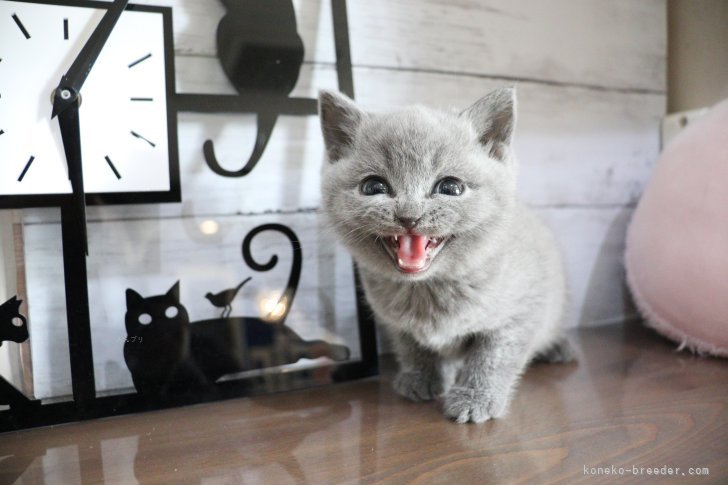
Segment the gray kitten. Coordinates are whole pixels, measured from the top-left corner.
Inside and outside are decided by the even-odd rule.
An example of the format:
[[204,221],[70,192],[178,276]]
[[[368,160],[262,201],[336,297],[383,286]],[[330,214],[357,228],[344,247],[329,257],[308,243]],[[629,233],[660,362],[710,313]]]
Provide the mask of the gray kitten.
[[444,413],[458,422],[481,422],[504,415],[520,375],[534,358],[562,362],[572,360],[573,353],[560,328],[565,304],[565,283],[560,256],[550,231],[516,198],[516,161],[511,148],[515,119],[515,90],[502,88],[487,95],[459,115],[416,106],[385,114],[365,113],[350,99],[336,92],[320,92],[319,103],[321,123],[328,159],[322,174],[322,207],[333,229],[352,254],[359,267],[368,301],[377,319],[392,335],[401,369],[393,382],[397,393],[416,402],[444,395]]

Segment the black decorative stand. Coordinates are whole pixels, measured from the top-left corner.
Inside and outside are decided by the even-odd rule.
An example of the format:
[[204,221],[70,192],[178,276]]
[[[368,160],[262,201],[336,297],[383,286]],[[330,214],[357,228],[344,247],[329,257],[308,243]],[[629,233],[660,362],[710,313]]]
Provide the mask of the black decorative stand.
[[[244,396],[269,391],[270,387],[263,376],[214,382],[219,375],[257,367],[239,354],[233,354],[224,366],[216,368],[216,346],[221,340],[220,327],[232,328],[237,336],[253,331],[257,340],[248,335],[244,343],[255,346],[267,337],[279,363],[302,356],[313,358],[320,356],[330,357],[335,363],[314,370],[291,370],[286,388],[292,389],[374,375],[378,370],[375,331],[370,311],[365,306],[362,287],[354,268],[362,360],[344,363],[350,349],[320,341],[305,341],[283,324],[284,317],[272,323],[281,325],[272,334],[259,317],[231,317],[223,295],[208,294],[210,302],[223,308],[222,317],[204,322],[194,322],[195,331],[181,337],[176,348],[179,357],[174,363],[173,381],[198,383],[161,388],[147,385],[155,379],[140,370],[135,377],[131,362],[147,354],[134,348],[137,342],[154,352],[155,348],[140,335],[128,335],[125,347],[125,357],[134,377],[137,392],[103,397],[96,396],[85,249],[81,218],[71,196],[59,196],[51,200],[21,200],[22,207],[60,205],[68,332],[73,396],[73,401],[45,403],[31,400],[0,378],[0,397],[11,409],[0,412],[0,432],[18,429]],[[317,99],[288,97],[296,81],[303,58],[303,45],[297,33],[291,0],[269,0],[262,2],[222,0],[229,12],[218,27],[218,51],[224,54],[223,68],[240,95],[175,94],[173,52],[168,52],[168,100],[170,121],[176,123],[177,112],[230,113],[255,113],[258,118],[258,134],[253,152],[241,170],[231,171],[222,168],[215,157],[213,142],[209,140],[203,145],[203,155],[210,170],[223,177],[243,177],[258,163],[279,115],[311,116],[317,114]],[[350,97],[354,95],[345,0],[332,0],[332,9],[339,89]],[[300,243],[288,227],[269,223],[251,231],[243,245],[244,259],[251,269],[264,272],[276,265],[277,258],[274,254],[266,264],[257,263],[249,253],[250,238],[262,230],[274,229],[285,234],[293,243],[294,265],[287,289],[278,304],[291,305],[298,281],[296,271],[300,272]],[[274,50],[263,48],[265,38],[240,39],[236,37],[249,31],[251,19],[280,19],[271,35],[277,36]],[[125,200],[112,196],[102,201],[86,200],[91,203],[179,202],[179,192],[161,200]],[[167,46],[171,46],[171,10],[167,9],[165,21]],[[177,141],[175,128],[170,134],[170,150],[176,161]],[[179,168],[175,166],[174,183],[179,184]],[[166,297],[175,298],[175,284]],[[322,381],[321,372],[329,376]]]

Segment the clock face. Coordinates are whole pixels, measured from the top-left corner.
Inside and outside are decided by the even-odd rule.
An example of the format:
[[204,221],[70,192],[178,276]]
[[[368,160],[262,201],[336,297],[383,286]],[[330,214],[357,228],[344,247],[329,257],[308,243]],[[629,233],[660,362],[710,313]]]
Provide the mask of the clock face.
[[[91,203],[100,199],[107,202],[142,202],[178,200],[179,188],[177,164],[175,121],[168,108],[168,98],[174,91],[169,10],[131,6],[123,12],[81,90],[80,123],[84,185],[87,194],[98,194],[104,197],[88,198]],[[82,2],[66,5],[0,0],[0,207],[17,206],[20,199],[27,205],[40,205],[38,196],[44,196],[47,202],[55,195],[72,193],[58,120],[51,118],[51,94],[106,11],[99,3]]]

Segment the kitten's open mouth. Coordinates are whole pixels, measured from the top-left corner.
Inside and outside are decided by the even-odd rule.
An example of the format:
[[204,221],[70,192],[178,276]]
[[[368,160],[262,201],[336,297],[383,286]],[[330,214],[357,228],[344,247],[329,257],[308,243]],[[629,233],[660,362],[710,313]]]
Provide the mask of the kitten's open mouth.
[[399,270],[406,273],[419,273],[428,269],[433,259],[442,248],[449,238],[447,237],[437,237],[409,233],[400,235],[385,237],[383,244],[387,252],[391,257]]

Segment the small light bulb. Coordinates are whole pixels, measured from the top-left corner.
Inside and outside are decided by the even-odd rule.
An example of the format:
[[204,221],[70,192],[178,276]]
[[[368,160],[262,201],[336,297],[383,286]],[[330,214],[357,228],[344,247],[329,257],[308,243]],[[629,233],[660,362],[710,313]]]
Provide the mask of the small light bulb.
[[201,223],[199,227],[201,232],[206,235],[212,235],[217,233],[219,229],[219,225],[216,221],[212,220],[206,220]]
[[259,299],[259,306],[261,315],[264,321],[277,321],[286,314],[287,308],[287,302],[285,298],[279,301],[274,296],[266,296]]

